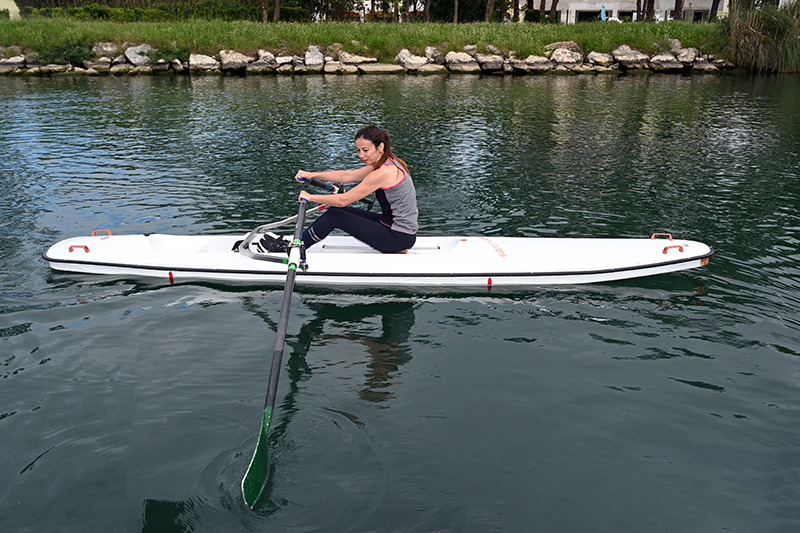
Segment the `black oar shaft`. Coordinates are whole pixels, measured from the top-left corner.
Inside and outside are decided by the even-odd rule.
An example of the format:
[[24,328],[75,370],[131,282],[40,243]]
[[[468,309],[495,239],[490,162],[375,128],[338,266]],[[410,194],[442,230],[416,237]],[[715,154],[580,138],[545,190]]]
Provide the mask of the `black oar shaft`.
[[244,500],[251,509],[255,506],[262,494],[267,481],[268,467],[268,442],[267,435],[274,407],[290,311],[291,300],[297,271],[301,258],[301,236],[305,218],[307,203],[304,199],[300,204],[293,241],[289,253],[289,261],[286,280],[271,367],[260,431],[255,450],[249,466],[242,480],[242,492]]
[[341,189],[338,187],[327,183],[317,179],[318,178],[310,178],[308,181],[311,185],[328,191],[334,193],[338,193]]
[[[305,178],[300,181],[305,181],[314,186],[335,194],[344,192],[344,188],[333,185],[320,180],[316,178]],[[367,205],[372,206],[374,203],[374,199],[369,199],[363,198],[359,201]]]
[[289,317],[292,296],[299,259],[299,248],[296,246],[299,242],[302,234],[307,205],[307,201],[301,201],[299,210],[289,262],[286,281],[284,289],[279,321],[268,386],[266,398],[265,407],[274,407],[280,369]]

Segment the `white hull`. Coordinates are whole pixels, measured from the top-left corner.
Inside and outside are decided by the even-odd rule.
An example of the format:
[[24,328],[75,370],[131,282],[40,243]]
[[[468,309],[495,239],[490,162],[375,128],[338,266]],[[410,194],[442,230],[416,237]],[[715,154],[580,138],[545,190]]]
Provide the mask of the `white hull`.
[[[332,236],[307,251],[307,270],[298,272],[296,283],[300,285],[374,287],[485,287],[593,283],[648,276],[703,266],[714,252],[712,248],[700,242],[662,238],[614,239],[489,237],[418,237],[416,245],[406,254],[381,254],[349,236]],[[67,239],[51,246],[43,255],[54,270],[133,277],[149,277],[166,279],[172,282],[184,280],[207,280],[280,285],[285,281],[287,265],[263,260],[233,250],[235,243],[249,235],[209,235],[187,236],[159,234],[142,235],[100,235]],[[261,257],[282,258],[287,254],[254,254]]]
[[[700,242],[662,238],[601,239],[573,238],[449,237],[418,237],[416,245],[405,254],[381,254],[349,236],[331,236],[307,251],[307,270],[297,272],[297,285],[372,287],[382,288],[531,286],[538,285],[596,283],[660,274],[704,266],[713,252],[712,248]],[[244,254],[233,250],[235,243],[250,235],[188,236],[149,234],[145,235],[103,235],[71,238],[53,245],[43,255],[54,270],[133,277],[153,277],[174,281],[191,280],[208,280],[279,285],[284,283],[287,269],[285,264],[263,260],[264,257],[281,258],[287,254],[254,254]]]

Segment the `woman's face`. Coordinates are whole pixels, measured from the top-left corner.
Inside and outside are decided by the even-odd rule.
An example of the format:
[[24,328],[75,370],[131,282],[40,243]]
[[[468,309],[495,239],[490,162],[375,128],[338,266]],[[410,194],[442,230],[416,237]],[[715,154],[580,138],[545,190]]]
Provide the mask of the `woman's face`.
[[357,150],[357,154],[364,164],[374,166],[380,159],[383,155],[384,151],[384,144],[380,143],[377,147],[369,140],[362,138],[358,138],[355,142]]

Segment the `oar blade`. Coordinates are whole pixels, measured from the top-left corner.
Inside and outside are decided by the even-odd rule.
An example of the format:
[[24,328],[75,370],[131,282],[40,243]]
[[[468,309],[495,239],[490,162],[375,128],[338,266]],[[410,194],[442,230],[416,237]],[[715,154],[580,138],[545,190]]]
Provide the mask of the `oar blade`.
[[253,509],[262,494],[267,482],[268,464],[268,432],[271,421],[273,410],[272,406],[267,406],[264,410],[261,428],[254,452],[247,471],[242,480],[242,493],[246,504]]

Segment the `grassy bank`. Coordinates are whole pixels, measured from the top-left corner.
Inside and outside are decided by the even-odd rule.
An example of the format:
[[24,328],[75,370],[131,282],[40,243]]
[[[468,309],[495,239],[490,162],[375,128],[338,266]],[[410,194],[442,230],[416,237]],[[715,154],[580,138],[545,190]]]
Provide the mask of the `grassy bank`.
[[696,47],[707,53],[719,53],[721,44],[719,24],[696,24],[680,22],[620,24],[598,22],[570,25],[521,23],[501,24],[474,23],[457,25],[436,23],[380,24],[350,23],[289,23],[267,24],[246,21],[194,20],[183,22],[142,22],[124,23],[105,21],[80,21],[63,18],[0,21],[0,47],[16,46],[42,53],[56,47],[90,45],[97,41],[136,44],[147,43],[154,47],[211,55],[222,49],[232,49],[251,54],[260,49],[290,54],[303,52],[312,44],[324,48],[339,42],[346,51],[375,57],[384,62],[392,62],[400,49],[407,48],[414,54],[424,55],[425,46],[436,46],[442,51],[459,50],[466,44],[478,45],[480,53],[490,44],[506,52],[514,50],[520,58],[532,54],[543,55],[547,44],[558,41],[574,40],[586,51],[609,52],[618,45],[625,44],[650,54],[669,49],[668,38],[679,39],[684,47]]

